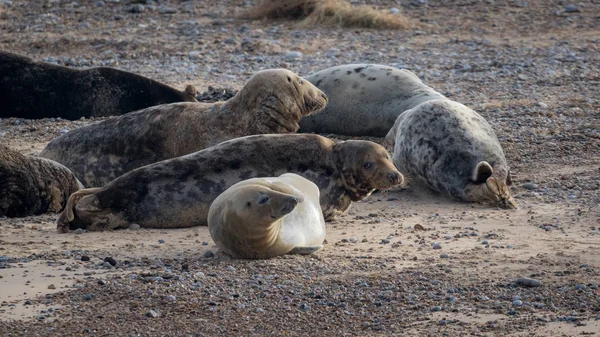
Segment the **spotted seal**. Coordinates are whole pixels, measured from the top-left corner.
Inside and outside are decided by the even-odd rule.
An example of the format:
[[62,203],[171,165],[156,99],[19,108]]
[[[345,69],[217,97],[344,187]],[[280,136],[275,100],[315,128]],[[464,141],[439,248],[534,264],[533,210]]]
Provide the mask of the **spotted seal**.
[[47,212],[57,212],[62,210],[69,196],[74,192],[84,187],[67,168],[60,164],[50,160],[30,156],[26,156],[3,145],[0,145],[0,216],[15,217],[21,217],[31,215],[37,215]]
[[315,183],[321,191],[320,202],[325,220],[330,220],[348,209],[352,201],[358,201],[367,197],[376,189],[386,189],[402,183],[403,177],[394,166],[388,153],[381,145],[369,141],[351,140],[336,143],[332,140],[318,135],[306,134],[270,134],[249,136],[233,139],[201,151],[138,168],[123,175],[101,188],[79,191],[72,195],[67,206],[58,221],[58,231],[80,228],[95,230],[122,228],[134,223],[147,228],[170,228],[206,225],[210,204],[224,191],[237,182],[256,177],[275,177],[285,173],[296,173]]
[[326,234],[325,223],[319,201],[320,195],[318,187],[312,182],[296,174],[289,173],[276,177],[248,179],[233,185],[215,199],[209,208],[208,225],[211,236],[217,245],[224,251],[233,257],[250,259],[269,258],[286,254],[309,254],[321,249]]
[[196,89],[189,85],[183,92],[158,82],[129,72],[106,67],[100,67],[80,70],[38,61],[12,53],[0,51],[0,118],[14,117],[32,119],[56,117],[73,120],[82,118],[118,115],[160,104],[176,102],[195,102]]
[[426,101],[400,115],[385,139],[384,144],[393,148],[393,159],[395,164],[403,173],[413,177],[434,190],[461,200],[492,203],[507,208],[517,208],[517,204],[512,197],[508,186],[512,184],[509,167],[501,146],[490,124],[476,112],[462,104],[446,99]]
[[227,140],[243,136],[257,134],[294,133],[298,128],[298,121],[305,116],[322,110],[327,103],[327,97],[317,88],[289,70],[281,69],[271,69],[257,72],[234,97],[224,102],[210,103],[177,103],[152,107],[79,128],[55,139],[42,151],[41,156],[60,162],[71,169],[86,187],[98,187],[106,184],[122,174],[141,166],[195,152]]
[[408,70],[377,64],[348,64],[325,69],[309,75],[305,78],[325,92],[330,99],[326,109],[319,114],[305,118],[300,122],[299,132],[306,133],[329,133],[353,136],[363,136],[384,137],[393,125],[397,117],[403,112],[427,100],[444,98],[444,96],[422,82],[418,77]]

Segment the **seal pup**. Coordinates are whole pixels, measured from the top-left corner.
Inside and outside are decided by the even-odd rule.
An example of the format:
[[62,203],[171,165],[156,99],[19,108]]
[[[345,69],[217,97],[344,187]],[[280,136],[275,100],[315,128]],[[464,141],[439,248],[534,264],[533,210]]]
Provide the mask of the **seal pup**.
[[321,249],[326,234],[325,223],[319,202],[320,194],[316,184],[296,174],[287,173],[277,177],[247,179],[234,185],[218,196],[209,208],[208,225],[211,237],[222,250],[235,258],[254,259],[270,258],[290,253],[308,255]]
[[272,69],[257,72],[234,97],[225,102],[209,103],[178,103],[156,106],[79,128],[61,136],[50,142],[42,152],[41,156],[60,162],[71,169],[86,187],[101,187],[126,172],[145,165],[198,151],[227,140],[254,134],[295,133],[298,128],[298,121],[305,116],[321,111],[327,103],[327,97],[317,88],[291,71],[283,69]]
[[399,116],[394,126],[389,132],[384,141],[386,145],[393,148],[393,161],[400,171],[415,178],[432,189],[455,198],[470,201],[491,203],[507,208],[517,208],[517,204],[512,197],[508,186],[512,184],[509,167],[501,146],[490,124],[476,112],[462,104],[446,99],[426,101]]
[[346,211],[352,202],[366,198],[376,189],[388,189],[403,182],[403,178],[394,165],[387,151],[380,145],[369,141],[353,140],[338,142],[318,135],[306,134],[270,134],[249,136],[233,139],[201,151],[138,168],[119,177],[103,187],[93,190],[81,190],[71,196],[70,203],[58,220],[58,230],[64,232],[70,229],[83,228],[91,231],[107,229],[126,228],[133,222],[147,228],[170,228],[206,225],[210,204],[225,190],[238,182],[255,177],[275,177],[285,173],[295,173],[315,183],[320,189],[320,202],[325,220],[329,220]]
[[393,125],[399,115],[403,112],[428,100],[444,98],[444,96],[425,84],[414,74],[408,70],[377,64],[348,64],[325,69],[307,76],[306,79],[325,92],[329,98],[329,102],[326,108],[320,114],[304,118],[300,123],[300,133],[329,133],[353,136],[361,136],[384,137]]
[[195,102],[196,89],[192,86],[187,86],[185,91],[180,91],[159,82],[131,73],[111,68],[101,67],[80,70],[38,61],[16,54],[0,51],[0,118],[14,117],[32,119],[59,117],[72,120],[83,118],[118,115],[160,104],[176,102]]
[[0,216],[15,217],[22,217],[30,215],[38,215],[48,211],[57,212],[62,210],[69,196],[74,192],[84,187],[67,168],[60,164],[48,159],[26,156],[3,145],[0,145]]

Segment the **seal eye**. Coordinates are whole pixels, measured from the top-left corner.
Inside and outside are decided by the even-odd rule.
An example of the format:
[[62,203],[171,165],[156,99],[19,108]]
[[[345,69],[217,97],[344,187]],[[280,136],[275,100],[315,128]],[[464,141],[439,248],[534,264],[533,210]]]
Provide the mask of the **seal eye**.
[[367,163],[363,163],[365,164],[363,165],[365,169],[369,169],[372,165],[372,163],[370,162],[365,162]]
[[301,86],[303,83],[302,79],[299,79],[298,82]]
[[251,207],[251,202],[247,202],[246,205],[246,207],[249,207],[247,208]]
[[288,76],[287,79],[290,84],[292,80],[291,81],[291,77]]
[[263,196],[260,196],[257,202],[259,205],[263,205],[267,203],[269,201],[269,197],[265,195],[261,195]]

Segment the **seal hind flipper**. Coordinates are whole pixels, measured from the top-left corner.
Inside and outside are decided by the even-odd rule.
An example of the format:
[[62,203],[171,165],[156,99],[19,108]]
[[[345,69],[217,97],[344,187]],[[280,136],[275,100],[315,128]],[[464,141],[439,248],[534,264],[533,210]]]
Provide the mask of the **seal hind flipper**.
[[478,184],[480,184],[485,183],[489,177],[493,174],[493,169],[491,165],[487,162],[486,161],[482,161],[477,164],[477,165],[473,173],[472,181]]
[[293,248],[288,254],[308,255],[309,255],[323,248],[323,245],[313,245],[315,246],[311,246],[297,247]]

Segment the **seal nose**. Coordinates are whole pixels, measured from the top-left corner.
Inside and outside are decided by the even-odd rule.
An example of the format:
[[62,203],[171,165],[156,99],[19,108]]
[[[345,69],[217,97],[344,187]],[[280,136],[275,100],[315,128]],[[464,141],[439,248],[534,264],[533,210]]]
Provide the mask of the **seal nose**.
[[298,199],[296,197],[292,197],[286,201],[283,206],[281,210],[282,214],[287,214],[293,211],[295,207],[296,207],[298,203]]
[[396,185],[401,184],[403,180],[403,176],[399,173],[397,172],[393,172],[388,175],[388,177],[389,181],[394,185]]
[[328,100],[328,96],[323,92],[321,92],[321,97],[325,99],[326,100]]

